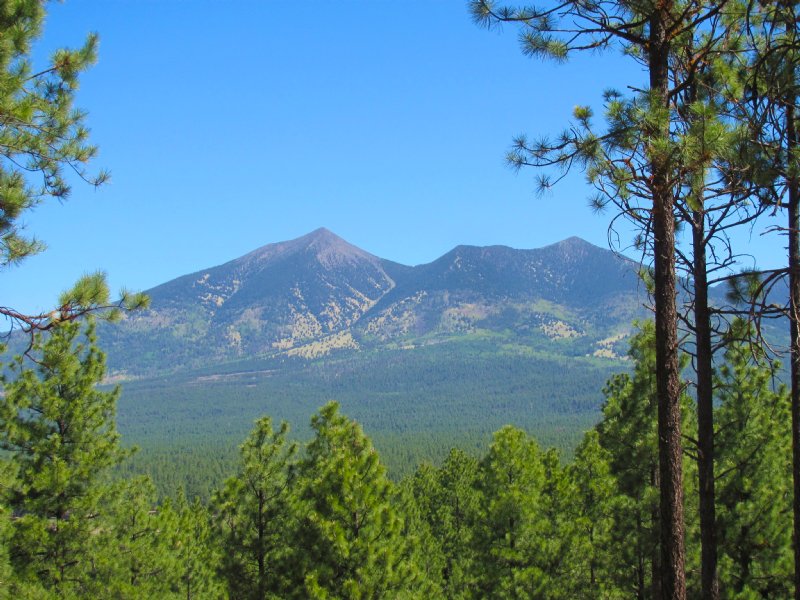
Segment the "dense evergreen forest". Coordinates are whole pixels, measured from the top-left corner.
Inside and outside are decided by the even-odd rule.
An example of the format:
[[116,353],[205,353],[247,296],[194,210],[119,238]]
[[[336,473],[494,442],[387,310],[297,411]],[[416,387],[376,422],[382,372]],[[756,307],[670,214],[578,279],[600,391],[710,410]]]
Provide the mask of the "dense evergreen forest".
[[[649,88],[606,92],[602,130],[589,107],[575,107],[573,124],[554,140],[517,139],[508,158],[513,166],[542,168],[542,188],[554,183],[548,170],[583,169],[595,191],[594,208],[613,211],[612,226],[627,219],[646,264],[641,276],[652,292],[654,321],[642,323],[630,346],[630,370],[608,379],[602,413],[569,456],[541,446],[524,428],[500,426],[486,446],[468,440],[470,448],[437,446],[439,461],[410,465],[392,480],[370,438],[332,402],[318,408],[300,442],[293,440],[287,423],[264,416],[257,420],[235,456],[224,456],[197,469],[194,488],[159,493],[150,477],[164,456],[136,466],[116,427],[119,388],[102,387],[106,359],[95,338],[96,323],[147,305],[146,297],[128,293],[113,301],[102,273],[84,276],[47,314],[28,315],[0,304],[0,314],[29,341],[24,353],[4,356],[0,384],[0,598],[565,598],[800,598],[800,151],[797,6],[792,2],[562,2],[545,9],[503,7],[487,0],[468,3],[476,23],[492,27],[508,22],[520,27],[524,53],[563,60],[573,53],[618,47],[648,75]],[[81,48],[56,52],[48,69],[32,68],[31,43],[40,34],[47,4],[41,0],[5,0],[0,9],[0,270],[44,249],[19,220],[38,203],[69,196],[71,173],[96,186],[107,177],[85,170],[97,151],[89,142],[85,113],[72,105],[80,74],[96,59],[95,35]],[[752,227],[767,216],[772,230],[788,238],[787,268],[740,274],[731,230]],[[761,325],[777,317],[790,329],[788,386],[778,383],[779,366]],[[729,284],[730,298],[724,307],[709,302],[709,285]],[[788,279],[787,305],[767,301],[772,286]],[[185,469],[198,466],[188,454]]]
[[[189,497],[209,498],[212,488],[222,482],[236,460],[236,449],[258,415],[268,414],[277,421],[285,420],[293,425],[292,438],[301,442],[310,438],[309,415],[332,398],[368,431],[393,479],[407,475],[422,461],[440,462],[454,445],[473,453],[486,450],[494,431],[511,422],[536,436],[541,443],[558,448],[564,456],[569,456],[585,430],[596,422],[603,384],[612,374],[628,368],[625,361],[602,362],[592,357],[526,356],[459,342],[415,350],[379,351],[303,364],[261,375],[261,362],[250,371],[234,377],[204,377],[204,371],[125,383],[119,401],[118,427],[126,443],[138,445],[139,451],[120,468],[127,474],[150,474],[160,494],[171,494],[182,485]],[[567,391],[562,384],[566,378],[570,384]]]
[[[439,464],[424,463],[399,481],[392,482],[373,444],[356,422],[341,414],[335,402],[322,407],[310,421],[311,438],[303,445],[291,441],[288,423],[275,424],[268,415],[257,421],[232,464],[220,464],[227,477],[206,502],[188,499],[181,490],[170,497],[159,496],[148,477],[113,478],[114,466],[130,460],[113,423],[117,391],[97,390],[105,362],[93,339],[93,326],[68,322],[35,343],[33,368],[21,356],[12,366],[0,419],[7,459],[4,463],[3,580],[8,597],[255,598],[658,598],[658,518],[654,328],[647,322],[631,344],[632,371],[609,379],[601,421],[586,433],[570,461],[512,425],[497,430],[486,452],[451,449]],[[755,358],[748,342],[731,343],[715,375],[718,471],[717,502],[721,590],[725,598],[787,598],[791,596],[790,433],[786,427],[789,406],[785,388],[773,386],[776,367]],[[691,571],[699,567],[697,518],[687,510],[687,558]],[[696,466],[688,454],[684,486],[687,499],[696,497]],[[696,428],[691,397],[684,397],[684,430],[691,437]],[[697,578],[689,578],[689,592],[696,591]]]

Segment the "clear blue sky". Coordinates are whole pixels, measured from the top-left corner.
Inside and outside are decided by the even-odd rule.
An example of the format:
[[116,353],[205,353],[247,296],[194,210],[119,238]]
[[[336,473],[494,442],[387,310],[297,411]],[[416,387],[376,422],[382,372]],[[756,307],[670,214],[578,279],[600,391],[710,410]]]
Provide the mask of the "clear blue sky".
[[[556,134],[567,123],[575,104],[600,105],[602,89],[642,83],[643,73],[615,54],[587,56],[560,66],[522,57],[513,27],[488,32],[471,23],[464,0],[253,2],[108,0],[69,0],[50,4],[46,31],[36,50],[44,57],[56,47],[79,45],[89,30],[101,34],[99,63],[84,76],[78,104],[88,110],[93,139],[102,149],[96,166],[111,169],[113,182],[96,191],[77,184],[69,202],[43,205],[25,219],[29,231],[50,245],[47,251],[0,275],[3,304],[28,311],[50,310],[58,294],[86,271],[105,270],[113,287],[143,290],[175,277],[230,260],[264,244],[295,238],[322,225],[377,256],[408,264],[428,263],[458,244],[539,247],[575,235],[605,247],[607,216],[595,216],[587,207],[588,189],[577,175],[543,198],[535,195],[534,172],[511,172],[503,158],[514,134]],[[782,242],[755,234],[750,247],[766,263],[779,264]]]

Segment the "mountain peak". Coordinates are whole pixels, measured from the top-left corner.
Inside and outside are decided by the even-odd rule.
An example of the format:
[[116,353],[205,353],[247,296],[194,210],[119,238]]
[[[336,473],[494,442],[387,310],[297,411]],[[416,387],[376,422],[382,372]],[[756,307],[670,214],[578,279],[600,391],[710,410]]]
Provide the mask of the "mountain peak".
[[603,249],[577,236],[572,236],[544,247],[545,248],[559,248],[563,249],[574,248],[574,249],[583,248]]
[[296,239],[296,241],[302,240],[315,241],[344,241],[341,237],[324,227],[320,227],[301,237]]
[[558,256],[567,261],[578,261],[585,260],[588,256],[602,257],[606,257],[611,260],[614,253],[607,248],[597,246],[577,236],[573,236],[557,242],[543,247],[537,251],[553,257]]
[[350,245],[345,240],[326,228],[321,227],[301,236],[287,241],[269,244],[258,249],[255,252],[263,249],[281,247],[292,250],[303,249],[313,246],[317,247],[331,245]]
[[238,259],[246,264],[261,263],[283,257],[304,253],[312,255],[324,266],[329,267],[366,260],[371,263],[378,263],[380,259],[351,244],[326,228],[322,227],[292,240],[265,245]]

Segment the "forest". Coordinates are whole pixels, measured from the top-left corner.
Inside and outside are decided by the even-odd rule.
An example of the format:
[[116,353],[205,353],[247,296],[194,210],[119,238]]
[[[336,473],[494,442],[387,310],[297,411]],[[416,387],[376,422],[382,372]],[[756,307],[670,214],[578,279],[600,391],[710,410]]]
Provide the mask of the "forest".
[[[293,426],[293,438],[298,441],[310,438],[309,415],[333,398],[350,417],[358,421],[370,435],[393,480],[409,474],[422,461],[440,462],[454,445],[471,452],[484,451],[494,431],[510,422],[536,436],[540,443],[557,448],[565,456],[569,456],[585,430],[596,422],[603,383],[614,373],[627,368],[625,361],[614,361],[613,366],[597,364],[597,359],[578,357],[568,361],[557,355],[529,357],[461,343],[439,344],[413,352],[399,351],[360,352],[356,355],[303,364],[262,376],[255,372],[198,384],[198,372],[124,383],[119,402],[117,424],[125,444],[139,446],[139,451],[119,468],[127,474],[149,474],[160,494],[170,494],[183,485],[188,496],[210,497],[211,489],[222,481],[236,459],[236,449],[258,414],[268,414],[276,421],[286,420]],[[563,378],[569,378],[569,389],[563,389]]]
[[[131,458],[113,424],[117,391],[98,390],[105,359],[94,343],[93,326],[65,322],[32,348],[38,364],[31,370],[20,356],[13,367],[18,376],[7,380],[1,418],[6,453],[4,502],[11,519],[4,519],[3,579],[8,597],[127,598],[659,598],[657,408],[653,323],[643,323],[630,348],[633,371],[613,376],[607,383],[601,421],[585,434],[570,460],[540,444],[523,430],[509,425],[498,430],[484,453],[452,448],[439,464],[423,463],[399,481],[392,481],[369,437],[332,402],[311,417],[311,437],[304,445],[292,441],[288,424],[260,418],[229,465],[226,478],[205,501],[184,494],[159,495],[147,476],[117,477],[113,468]],[[717,545],[722,598],[791,598],[791,443],[789,421],[788,391],[774,385],[776,364],[753,358],[750,342],[731,343],[715,373]],[[700,544],[696,504],[698,485],[696,456],[688,451],[683,485],[687,501],[687,560],[689,573],[699,572]],[[697,435],[693,398],[682,395],[683,428],[689,438]],[[698,595],[698,577],[688,578],[688,593]]]
[[[17,356],[2,355],[0,420],[0,598],[667,598],[800,598],[800,151],[797,5],[791,2],[565,1],[542,7],[508,7],[490,0],[470,0],[467,8],[478,26],[516,26],[524,54],[561,63],[573,54],[617,49],[643,69],[648,86],[606,91],[600,119],[590,106],[575,106],[572,122],[556,138],[516,138],[506,159],[514,169],[535,169],[545,191],[573,169],[586,174],[593,208],[609,215],[610,240],[630,230],[642,259],[641,276],[651,295],[653,320],[641,323],[629,349],[629,371],[609,377],[599,421],[585,433],[571,455],[542,447],[525,429],[509,425],[498,428],[486,449],[452,447],[438,462],[413,465],[393,481],[368,435],[333,402],[314,413],[304,442],[293,441],[287,423],[259,417],[236,456],[203,466],[217,480],[202,491],[159,493],[148,474],[121,476],[135,451],[124,444],[114,417],[121,388],[104,386],[105,357],[95,338],[97,320],[113,321],[148,304],[142,293],[111,295],[103,273],[85,275],[48,312],[30,315],[0,303],[0,316],[29,343]],[[89,168],[98,149],[89,142],[86,113],[73,105],[80,76],[97,58],[97,37],[91,34],[81,48],[56,51],[47,69],[34,68],[32,44],[40,34],[48,5],[44,0],[4,0],[0,10],[0,272],[45,249],[26,229],[23,217],[41,202],[66,200],[76,179],[90,186],[103,186],[108,174]],[[740,273],[736,232],[762,224],[787,249],[785,268]],[[789,329],[789,348],[782,352],[763,336],[765,322],[774,320]],[[725,304],[710,302],[709,288],[723,283],[730,290]],[[788,362],[786,386],[780,383],[780,356]],[[781,284],[788,290],[786,303],[775,300]]]

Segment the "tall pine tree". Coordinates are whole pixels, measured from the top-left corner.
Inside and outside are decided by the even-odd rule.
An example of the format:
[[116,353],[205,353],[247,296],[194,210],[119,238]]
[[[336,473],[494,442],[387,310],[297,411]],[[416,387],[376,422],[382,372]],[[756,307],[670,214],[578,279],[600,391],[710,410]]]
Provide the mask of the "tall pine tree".
[[545,469],[538,445],[525,432],[507,425],[495,434],[488,453],[481,463],[481,489],[483,493],[483,505],[476,533],[476,547],[481,555],[478,564],[478,597],[493,598],[547,597],[549,586],[554,582],[549,579],[548,567],[548,522],[541,509],[545,484]]
[[776,365],[769,365],[744,342],[736,342],[726,350],[725,361],[718,369],[716,387],[718,434],[718,525],[721,593],[724,598],[790,598],[792,594],[791,579],[793,571],[791,544],[792,519],[791,506],[791,434],[784,424],[790,422],[790,404],[787,391],[784,386],[775,386]]
[[337,403],[328,403],[312,418],[311,425],[315,434],[299,464],[300,522],[294,558],[299,566],[302,579],[298,582],[297,597],[318,599],[327,598],[351,599],[425,597],[420,572],[411,559],[402,534],[403,521],[392,501],[393,488],[374,448],[357,423],[341,415]]
[[93,574],[89,551],[95,531],[99,528],[101,499],[107,488],[107,472],[123,458],[114,418],[119,390],[103,391],[96,389],[104,375],[104,356],[96,347],[93,326],[69,321],[54,329],[46,339],[38,338],[32,350],[37,362],[32,366],[24,357],[17,357],[2,380],[5,396],[0,406],[0,447],[7,452],[16,476],[3,494],[5,503],[15,515],[9,545],[10,560],[19,579],[37,581],[55,594],[84,593]]
[[216,494],[214,499],[216,531],[222,553],[222,575],[227,583],[229,596],[238,598],[261,600],[268,598],[288,597],[293,587],[289,576],[293,568],[292,544],[296,534],[296,516],[293,505],[295,491],[290,488],[290,473],[297,447],[286,439],[290,428],[284,421],[278,431],[274,431],[270,417],[263,417],[256,421],[255,427],[241,447],[239,473],[226,481],[223,489]]
[[[696,179],[697,169],[683,170],[686,155],[681,147],[685,129],[680,113],[674,109],[678,98],[695,73],[671,69],[677,59],[687,59],[677,49],[692,48],[690,63],[703,64],[718,50],[707,32],[715,28],[728,1],[709,3],[668,0],[657,2],[587,2],[572,0],[554,2],[542,7],[508,7],[492,0],[471,0],[470,5],[475,21],[488,26],[503,22],[519,23],[524,53],[538,57],[549,57],[562,61],[577,52],[598,50],[616,46],[645,69],[649,83],[641,93],[627,98],[613,89],[605,94],[606,131],[598,134],[592,123],[593,111],[588,107],[577,107],[574,112],[575,123],[556,139],[531,142],[520,136],[509,155],[512,166],[556,167],[566,170],[576,165],[584,169],[597,192],[592,202],[597,209],[614,205],[619,217],[628,218],[639,233],[637,242],[652,259],[652,276],[655,317],[655,363],[658,415],[660,554],[659,575],[663,597],[678,600],[686,598],[686,569],[681,416],[682,387],[679,356],[676,261],[676,198]],[[550,186],[549,177],[541,178],[543,188]]]

